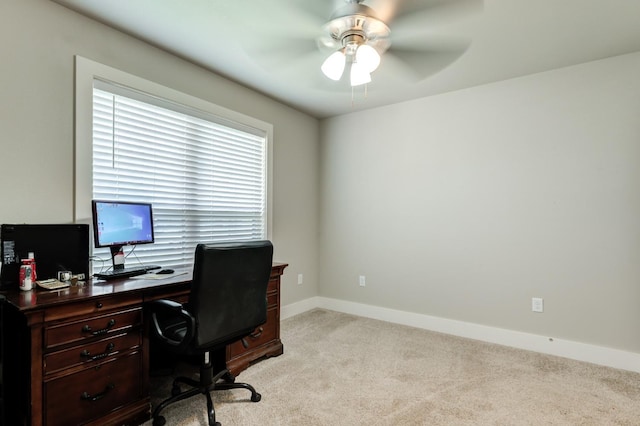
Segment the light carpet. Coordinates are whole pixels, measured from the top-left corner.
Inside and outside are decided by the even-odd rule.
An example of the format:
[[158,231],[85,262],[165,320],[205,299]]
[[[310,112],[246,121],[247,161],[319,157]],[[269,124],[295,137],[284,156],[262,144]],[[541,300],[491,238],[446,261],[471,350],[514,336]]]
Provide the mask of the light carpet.
[[[281,336],[284,346],[284,355],[258,362],[240,374],[236,381],[251,383],[262,396],[259,403],[250,402],[248,390],[213,392],[217,420],[224,426],[283,425],[571,425],[640,425],[640,374],[433,332],[411,327],[320,309],[316,309],[281,321]],[[205,397],[200,395],[166,408],[164,412],[168,425],[191,426],[207,424]],[[170,378],[163,378],[152,382],[152,402],[156,403],[170,394]]]

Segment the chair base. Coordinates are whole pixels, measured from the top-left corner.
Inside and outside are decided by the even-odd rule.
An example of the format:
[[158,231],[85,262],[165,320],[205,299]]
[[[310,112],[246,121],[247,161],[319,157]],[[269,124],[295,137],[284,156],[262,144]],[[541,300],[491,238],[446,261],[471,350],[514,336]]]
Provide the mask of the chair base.
[[[222,426],[215,418],[215,411],[210,392],[220,390],[241,389],[248,389],[251,393],[250,401],[255,402],[261,401],[261,396],[251,385],[244,383],[235,383],[235,378],[226,368],[213,376],[211,363],[207,363],[200,366],[200,379],[197,381],[187,377],[181,376],[174,379],[172,387],[172,396],[159,404],[155,409],[153,413],[153,426],[163,426],[166,422],[164,417],[160,415],[161,411],[171,404],[191,397],[198,394],[204,394],[207,402],[208,420],[209,426]],[[179,383],[188,385],[192,388],[185,391],[181,391]],[[218,383],[219,380],[225,381]]]

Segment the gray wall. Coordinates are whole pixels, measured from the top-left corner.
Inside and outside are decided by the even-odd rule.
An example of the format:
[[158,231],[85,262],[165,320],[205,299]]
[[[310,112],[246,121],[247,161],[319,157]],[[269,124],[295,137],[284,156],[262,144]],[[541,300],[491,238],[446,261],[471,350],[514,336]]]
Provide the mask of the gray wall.
[[[273,176],[273,237],[276,259],[290,264],[283,278],[282,304],[286,304],[317,295],[318,221],[318,121],[311,117],[117,31],[82,16],[48,0],[1,0],[0,5],[0,112],[0,167],[2,175],[0,182],[0,223],[65,223],[74,220],[74,55],[79,55],[270,123],[274,125]],[[304,285],[297,285],[297,273],[304,273]]]
[[[321,129],[321,227],[320,295],[333,298],[631,351],[640,353],[640,78],[640,53],[609,59],[324,120]],[[531,297],[544,297],[545,313],[531,312]],[[358,275],[366,275],[366,287],[358,286]]]

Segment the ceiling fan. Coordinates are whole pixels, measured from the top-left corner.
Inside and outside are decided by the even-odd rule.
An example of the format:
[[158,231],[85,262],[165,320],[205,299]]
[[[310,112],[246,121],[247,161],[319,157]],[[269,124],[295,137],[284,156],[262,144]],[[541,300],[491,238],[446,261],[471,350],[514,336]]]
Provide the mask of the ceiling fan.
[[[364,4],[364,0],[344,0],[345,4],[334,11],[328,22],[322,28],[324,34],[316,40],[321,51],[333,51],[322,63],[321,69],[325,76],[332,80],[338,81],[342,78],[345,68],[349,67],[349,79],[351,87],[371,82],[371,73],[377,69],[381,62],[381,56],[393,46],[391,30],[385,21],[390,21],[396,17],[405,17],[405,28],[399,27],[400,42],[404,33],[405,40],[396,51],[402,60],[417,68],[427,68],[415,63],[417,59],[428,66],[431,59],[430,54],[437,50],[453,53],[452,57],[459,57],[468,47],[470,43],[459,43],[455,46],[443,44],[439,46],[432,40],[428,40],[428,28],[420,25],[420,19],[406,19],[412,15],[433,12],[441,17],[443,11],[460,13],[467,12],[474,6],[481,5],[481,1],[474,0],[402,1],[370,1],[374,8]],[[414,35],[413,39],[407,46],[407,39],[410,34]],[[413,58],[408,57],[407,50],[413,53]],[[403,26],[400,18],[398,26]],[[422,31],[423,37],[418,36]],[[375,10],[376,5],[380,11]],[[424,25],[428,26],[429,20]]]
[[[328,83],[341,82],[335,88],[352,87],[371,83],[374,70],[385,81],[392,80],[397,83],[420,80],[442,69],[454,61],[468,49],[471,40],[467,37],[456,35],[450,24],[482,10],[483,0],[280,0],[270,4],[272,14],[289,17],[284,25],[264,20],[264,34],[251,38],[253,45],[252,58],[265,65],[273,64],[280,73],[288,71],[299,76],[303,74],[308,76],[308,84],[331,91]],[[279,12],[274,9],[279,6],[283,8]],[[257,32],[261,28],[251,28]]]
[[346,64],[350,63],[350,83],[352,87],[371,82],[371,73],[377,69],[381,60],[380,55],[390,47],[390,29],[384,22],[377,17],[375,11],[370,7],[362,4],[363,0],[346,0],[346,5],[336,10],[324,28],[327,35],[318,39],[319,46],[323,49],[333,49],[334,51],[323,63],[321,67],[322,72],[329,78],[336,81],[341,79]]

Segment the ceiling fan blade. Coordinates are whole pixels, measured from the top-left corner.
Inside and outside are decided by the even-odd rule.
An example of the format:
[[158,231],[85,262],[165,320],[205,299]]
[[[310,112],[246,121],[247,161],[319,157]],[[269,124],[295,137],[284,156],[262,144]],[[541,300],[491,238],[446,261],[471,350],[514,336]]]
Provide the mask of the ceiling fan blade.
[[395,90],[404,86],[409,86],[418,82],[421,80],[421,74],[414,69],[411,65],[392,52],[386,52],[383,56],[379,68],[371,74],[372,82],[368,84],[370,92],[381,91]]
[[406,31],[400,31],[394,34],[390,47],[391,49],[408,50],[431,52],[463,52],[467,50],[471,43],[471,39],[463,36],[456,36],[439,32],[435,32],[428,29],[414,29]]
[[386,22],[395,30],[405,27],[428,28],[436,29],[443,27],[449,27],[452,23],[478,15],[483,11],[483,0],[404,0],[399,3],[394,15],[390,19],[391,23]]
[[312,1],[308,0],[280,0],[276,1],[254,2],[251,3],[265,3],[265,7],[272,9],[269,13],[263,16],[267,19],[280,11],[294,11],[305,15],[307,19],[311,19],[321,25],[328,21],[335,10],[345,4],[345,0],[316,0]]
[[229,36],[245,44],[250,44],[257,39],[274,37],[294,36],[300,38],[316,38],[320,36],[322,27],[328,20],[332,12],[332,4],[324,1],[283,0],[273,1],[257,1],[238,0],[231,2],[223,2],[219,7],[224,11],[227,21],[241,23],[249,21],[251,25],[245,27],[241,25],[235,28]]
[[318,49],[314,40],[292,38],[265,39],[260,45],[245,52],[248,59],[260,70],[274,77],[283,84],[290,85],[294,82],[302,87],[313,88],[326,92],[341,92],[349,89],[348,83],[348,69],[345,69],[342,79],[338,82],[329,79],[321,72],[321,66],[328,54]]
[[342,92],[350,86],[343,84],[346,80],[347,70],[345,70],[342,80],[337,82],[329,79],[321,71],[320,66],[325,58],[322,53],[315,49],[287,58],[285,62],[281,63],[276,67],[268,71],[275,76],[281,85],[291,86],[292,82],[301,87],[318,90],[325,93],[332,92]]
[[[253,2],[251,8],[243,7],[234,7],[235,13],[241,14],[235,17],[242,23],[242,15],[260,16],[265,19],[252,19],[251,27],[234,32],[235,39],[250,56],[258,55],[257,63],[266,64],[287,57],[292,58],[303,53],[320,50],[324,54],[328,54],[341,47],[341,43],[322,30],[331,15],[334,5],[344,4],[344,0],[319,1],[295,0],[281,0],[271,2]],[[275,14],[279,19],[268,19]]]
[[363,2],[375,11],[376,18],[381,20],[386,23],[389,24],[395,15],[399,8],[403,2],[402,0],[395,1],[383,0],[367,0]]
[[[238,29],[233,35],[233,37],[248,38],[252,39],[264,37],[294,35],[300,38],[315,38],[318,34],[323,22],[295,11],[288,11],[281,19],[283,21],[274,21],[267,18],[260,20],[252,19],[252,26]],[[282,26],[281,22],[288,22]],[[259,11],[254,11],[251,13],[259,13]]]
[[[405,48],[393,46],[382,56],[384,61],[395,62],[399,61],[405,66],[404,77],[416,81],[420,81],[442,70],[457,60],[466,50],[466,48],[446,49],[440,48],[436,46],[432,49],[426,48]],[[394,67],[400,67],[396,63]]]
[[318,57],[318,70],[322,62],[321,58],[324,54],[319,51],[316,42],[313,38],[299,38],[291,35],[289,36],[274,36],[258,40],[254,40],[252,44],[245,46],[248,59],[270,72],[278,72],[289,67],[292,61],[302,56],[315,53]]

